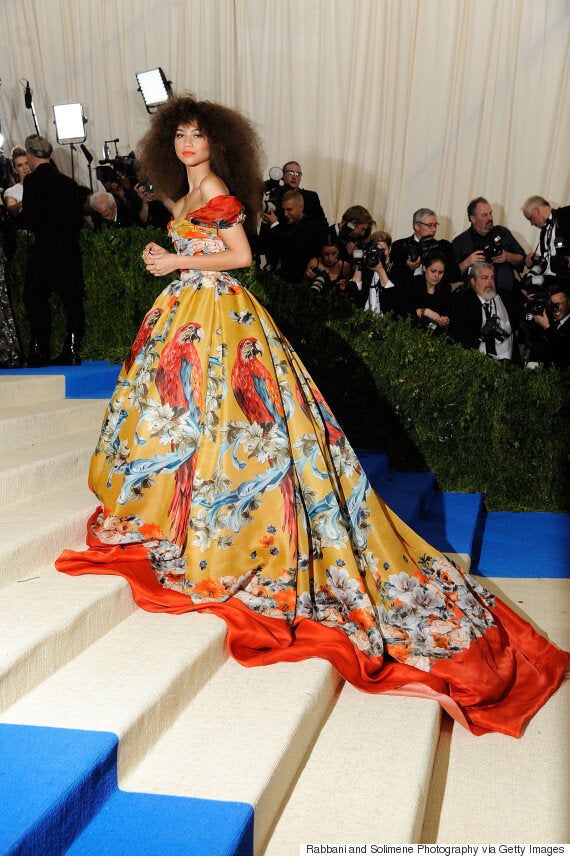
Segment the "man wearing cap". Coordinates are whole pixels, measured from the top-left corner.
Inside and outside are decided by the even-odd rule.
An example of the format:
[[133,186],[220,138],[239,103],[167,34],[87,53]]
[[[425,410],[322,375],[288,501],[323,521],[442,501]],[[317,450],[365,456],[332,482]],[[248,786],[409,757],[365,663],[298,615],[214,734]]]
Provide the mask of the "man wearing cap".
[[53,149],[49,141],[37,133],[26,137],[25,146],[31,173],[25,177],[22,204],[23,223],[34,233],[34,241],[28,262],[23,298],[30,326],[31,340],[28,366],[50,365],[51,320],[50,295],[55,292],[63,303],[66,318],[66,339],[62,353],[53,363],[57,365],[80,365],[79,349],[85,326],[83,299],[84,285],[79,235],[83,222],[83,195],[75,181],[61,173],[51,159]]

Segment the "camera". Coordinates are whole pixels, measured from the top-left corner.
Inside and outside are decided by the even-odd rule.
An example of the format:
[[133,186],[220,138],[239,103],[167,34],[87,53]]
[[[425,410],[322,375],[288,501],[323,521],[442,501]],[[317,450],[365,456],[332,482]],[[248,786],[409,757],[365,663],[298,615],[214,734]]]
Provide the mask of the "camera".
[[370,269],[374,269],[379,264],[386,265],[386,252],[375,244],[371,244],[366,247],[364,251],[364,264]]
[[429,236],[424,236],[418,241],[414,240],[413,238],[409,240],[407,249],[410,260],[414,262],[420,259],[424,260],[428,254],[439,248],[439,242],[435,239]]
[[118,156],[114,158],[108,158],[99,161],[99,166],[96,167],[95,172],[98,180],[104,183],[110,183],[112,182],[122,184],[122,179],[119,173],[123,175],[134,185],[137,181],[134,152],[127,156]]
[[358,224],[353,222],[347,222],[339,229],[339,241],[344,244],[351,242],[355,243],[358,247],[362,247],[366,242],[370,236],[372,227],[368,225],[361,235],[353,236],[353,232],[357,228]]
[[373,269],[380,263],[384,266],[386,263],[386,255],[384,250],[376,246],[376,244],[371,244],[362,249],[358,248],[354,250],[352,256],[355,262],[358,270],[362,270],[365,265],[368,269]]
[[279,183],[283,176],[283,171],[279,166],[270,167],[269,174],[269,179],[266,180],[263,185],[262,212],[266,214],[274,213],[276,210],[280,185]]
[[487,319],[481,330],[480,337],[480,341],[484,341],[489,338],[493,338],[499,342],[504,342],[511,335],[501,326],[499,317],[495,314]]
[[549,297],[553,287],[555,287],[556,279],[554,276],[532,275],[527,274],[522,281],[521,285],[527,293],[527,297],[523,305],[523,310],[525,321],[531,321],[533,316],[540,315],[545,311],[549,314],[551,310]]
[[320,294],[321,294],[325,291],[329,291],[331,287],[330,278],[328,272],[317,266],[312,268],[312,272],[316,274],[311,284],[310,289]]
[[485,244],[481,249],[484,254],[485,261],[489,263],[491,262],[503,252],[502,238],[497,228],[493,227],[489,232],[487,236],[487,240]]
[[530,267],[521,284],[524,288],[524,283],[529,277],[532,282],[532,278],[542,276],[547,267],[548,259],[542,256],[534,256]]

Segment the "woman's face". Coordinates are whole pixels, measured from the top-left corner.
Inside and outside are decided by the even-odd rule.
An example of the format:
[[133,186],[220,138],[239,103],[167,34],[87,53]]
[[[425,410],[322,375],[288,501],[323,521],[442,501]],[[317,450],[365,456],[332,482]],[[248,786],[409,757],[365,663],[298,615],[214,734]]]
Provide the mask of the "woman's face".
[[25,175],[30,174],[30,168],[28,164],[26,156],[19,156],[14,159],[13,167],[18,177],[19,182],[22,182]]
[[198,127],[193,123],[180,125],[176,130],[174,142],[176,155],[181,162],[187,166],[196,166],[210,160],[210,151],[208,139],[203,135]]
[[322,250],[321,255],[323,263],[327,267],[333,267],[337,263],[339,256],[339,249],[335,246],[325,246]]
[[426,268],[424,268],[425,274],[425,279],[428,286],[437,286],[441,281],[445,271],[445,267],[443,263],[439,261],[434,261]]

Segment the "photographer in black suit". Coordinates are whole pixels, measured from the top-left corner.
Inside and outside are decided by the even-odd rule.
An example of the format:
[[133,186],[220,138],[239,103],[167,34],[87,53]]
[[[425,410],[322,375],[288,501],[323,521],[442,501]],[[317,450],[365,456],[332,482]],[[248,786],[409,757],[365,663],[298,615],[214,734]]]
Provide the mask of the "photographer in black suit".
[[450,295],[452,283],[461,281],[461,274],[455,261],[451,242],[435,238],[438,225],[436,213],[431,209],[422,207],[413,213],[413,234],[407,238],[395,240],[392,246],[392,259],[408,276],[408,286],[413,287],[415,277],[421,277],[423,273],[424,263],[427,256],[434,252],[443,253],[446,261],[444,278],[439,287]]
[[539,243],[534,253],[528,254],[525,260],[527,267],[532,268],[537,264],[537,269],[533,272],[551,276],[567,276],[570,272],[570,206],[553,209],[543,196],[531,196],[523,203],[522,210],[524,217],[534,226],[540,229],[540,236]]
[[484,261],[474,263],[470,268],[467,287],[461,287],[452,294],[450,303],[449,336],[467,349],[475,349],[498,360],[511,360],[520,364],[520,355],[515,343],[515,335],[520,322],[521,312],[520,301],[516,293],[495,286],[495,269],[492,263]]
[[309,260],[317,255],[323,241],[322,227],[304,215],[304,199],[299,190],[289,190],[282,198],[285,225],[281,224],[275,212],[263,213],[262,218],[269,225],[268,242],[271,256],[275,261],[275,272],[283,279],[292,283],[301,283]]
[[351,280],[348,284],[348,294],[358,307],[382,316],[387,312],[402,317],[410,316],[412,308],[410,296],[401,283],[401,273],[391,260],[391,249],[392,241],[389,232],[378,231],[371,234],[368,242],[363,250],[357,250],[357,265]]
[[570,276],[560,277],[546,275],[530,276],[526,278],[527,297],[524,304],[523,321],[521,327],[520,339],[524,344],[524,366],[531,368],[541,364],[547,367],[552,366],[564,368],[570,367]]
[[66,339],[62,353],[53,363],[57,365],[80,365],[80,343],[84,333],[85,321],[83,299],[84,285],[79,234],[84,222],[83,208],[84,194],[75,181],[61,173],[50,159],[53,150],[50,142],[36,133],[26,138],[25,147],[31,172],[24,180],[22,207],[23,225],[34,233],[34,240],[28,261],[23,294],[23,299],[30,325],[31,341],[28,366],[50,365],[51,316],[50,295],[55,292],[62,302],[66,317]]
[[286,221],[281,202],[283,195],[290,190],[296,190],[301,193],[304,203],[304,215],[307,219],[316,223],[320,228],[323,235],[326,235],[328,228],[328,223],[318,195],[315,191],[307,190],[300,187],[302,175],[303,175],[300,164],[295,161],[289,161],[283,165],[283,185],[278,188],[275,195],[276,201],[276,213],[278,218],[282,225],[286,225]]

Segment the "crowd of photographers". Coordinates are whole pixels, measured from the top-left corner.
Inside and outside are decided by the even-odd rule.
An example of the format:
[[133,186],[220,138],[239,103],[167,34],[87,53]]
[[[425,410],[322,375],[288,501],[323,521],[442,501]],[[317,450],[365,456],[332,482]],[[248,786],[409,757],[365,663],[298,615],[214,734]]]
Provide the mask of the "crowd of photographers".
[[[30,367],[53,365],[80,365],[80,352],[85,330],[83,298],[84,286],[79,233],[86,224],[96,230],[152,226],[165,230],[171,217],[171,200],[157,199],[150,184],[138,180],[134,155],[111,158],[108,152],[93,172],[105,190],[94,192],[92,187],[82,187],[59,170],[52,159],[53,149],[51,143],[39,134],[31,134],[22,146],[13,147],[10,158],[0,156],[0,366],[12,368],[25,364]],[[28,237],[27,266],[22,296],[30,329],[30,344],[28,354],[24,355],[14,317],[10,295],[10,263],[16,250],[19,230]],[[53,356],[51,350],[51,294],[57,294],[65,316],[66,332],[63,348],[59,355]]]
[[[542,196],[529,197],[522,206],[523,216],[541,232],[535,251],[527,254],[507,227],[494,224],[491,204],[479,196],[467,205],[469,227],[450,242],[436,237],[438,222],[434,210],[420,207],[412,216],[412,234],[394,241],[388,231],[373,231],[376,224],[370,212],[362,205],[349,206],[339,222],[329,226],[317,193],[302,187],[302,168],[297,161],[288,161],[283,168],[272,168],[264,189],[260,229],[252,243],[257,262],[291,283],[301,283],[316,293],[341,295],[367,311],[409,318],[415,326],[491,356],[529,367],[541,365],[563,368],[570,366],[570,206],[554,210]],[[32,232],[30,258],[49,231],[45,242],[53,251],[54,233],[59,229],[63,247],[71,239],[63,227],[63,197],[55,199],[47,177],[55,185],[59,173],[51,160],[51,144],[37,135],[30,135],[24,147],[13,148],[11,159],[0,157],[0,260],[10,261],[18,228]],[[108,154],[93,171],[105,190],[94,192],[88,187],[78,188],[71,204],[80,207],[79,221],[98,230],[136,225],[167,228],[173,201],[156,198],[151,184],[138,179],[134,155],[111,158]],[[49,350],[49,323],[42,325],[49,294],[60,286],[33,282],[33,266],[30,262],[25,288],[26,307],[33,329],[28,365],[80,363],[79,349],[84,327],[68,320],[68,337],[62,355],[52,362]],[[24,362],[23,354],[14,352],[14,322],[10,317],[9,282],[4,277],[0,286],[0,363],[17,366]],[[44,176],[36,195],[40,197],[46,184],[43,213],[32,222],[25,209],[24,180],[30,172],[30,160],[33,171]],[[76,301],[82,298],[82,276],[77,275]],[[35,266],[44,272],[46,258]],[[74,213],[74,241],[78,219]],[[34,150],[43,155],[36,163]],[[35,310],[41,297],[41,312]]]
[[570,366],[570,206],[554,210],[543,196],[529,197],[522,205],[522,215],[541,231],[535,251],[527,254],[508,228],[494,224],[492,207],[484,197],[477,197],[466,206],[470,227],[450,241],[436,239],[437,217],[433,209],[419,208],[413,215],[411,235],[393,242],[388,231],[374,231],[375,221],[367,209],[357,204],[348,208],[338,224],[327,226],[317,193],[301,188],[302,169],[297,161],[289,161],[282,169],[273,168],[266,183],[257,260],[288,281],[301,283],[316,293],[341,295],[366,310],[409,318],[413,325],[499,360],[508,360],[526,367],[541,365],[563,368]]

